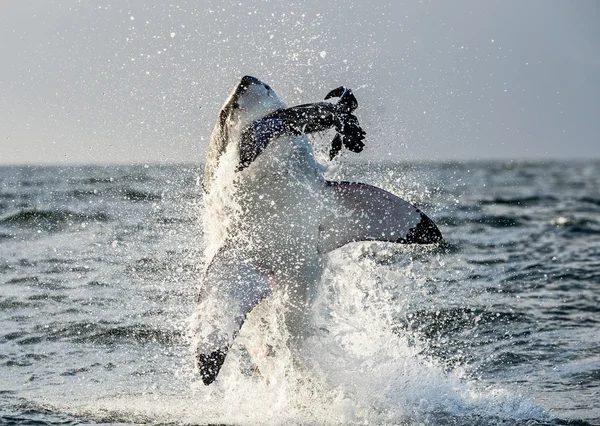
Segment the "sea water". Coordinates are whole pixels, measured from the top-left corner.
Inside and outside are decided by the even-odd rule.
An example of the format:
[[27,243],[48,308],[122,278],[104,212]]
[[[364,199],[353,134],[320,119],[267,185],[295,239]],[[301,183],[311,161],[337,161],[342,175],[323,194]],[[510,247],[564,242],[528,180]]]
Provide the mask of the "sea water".
[[[433,247],[357,242],[330,253],[313,314],[317,332],[305,345],[309,365],[296,370],[285,353],[275,354],[276,373],[268,380],[255,371],[242,343],[253,334],[243,330],[215,384],[205,388],[195,370],[189,328],[203,269],[201,165],[0,167],[0,424],[144,423],[261,425],[266,424],[473,424],[600,424],[600,162],[496,162],[417,164],[404,163],[343,165],[330,172],[330,178],[365,182],[384,188],[417,205],[439,224],[446,242]],[[266,321],[279,322],[277,309],[272,309]]]

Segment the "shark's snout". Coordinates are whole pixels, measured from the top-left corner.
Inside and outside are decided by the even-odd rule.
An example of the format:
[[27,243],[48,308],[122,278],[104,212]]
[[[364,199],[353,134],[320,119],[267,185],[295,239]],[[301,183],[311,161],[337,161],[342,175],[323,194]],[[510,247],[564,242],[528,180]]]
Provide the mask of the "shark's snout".
[[233,100],[237,101],[241,97],[248,92],[251,92],[253,87],[265,87],[265,84],[258,79],[254,77],[250,76],[244,76],[239,82],[234,94]]
[[258,79],[254,77],[248,75],[241,78],[240,85],[248,87],[249,86],[253,84],[260,85],[264,84]]

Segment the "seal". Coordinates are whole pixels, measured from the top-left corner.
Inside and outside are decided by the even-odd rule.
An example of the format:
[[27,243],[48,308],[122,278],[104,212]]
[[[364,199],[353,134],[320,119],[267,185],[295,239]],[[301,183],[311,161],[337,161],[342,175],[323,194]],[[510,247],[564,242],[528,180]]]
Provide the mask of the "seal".
[[[196,364],[205,385],[213,383],[226,359],[227,353],[249,314],[275,291],[285,296],[285,326],[295,342],[310,336],[311,329],[307,313],[315,298],[327,253],[351,242],[366,241],[383,241],[405,244],[433,244],[442,240],[442,234],[432,220],[414,206],[391,193],[367,184],[354,182],[332,182],[325,179],[323,166],[316,161],[308,134],[335,128],[330,157],[335,157],[343,147],[355,152],[363,150],[365,135],[354,112],[359,105],[351,89],[340,87],[326,94],[325,101],[289,107],[278,97],[270,86],[253,77],[245,76],[237,85],[220,110],[207,155],[204,174],[205,238],[209,243],[206,253],[207,266],[198,298],[195,329]],[[327,101],[337,97],[337,102]]]

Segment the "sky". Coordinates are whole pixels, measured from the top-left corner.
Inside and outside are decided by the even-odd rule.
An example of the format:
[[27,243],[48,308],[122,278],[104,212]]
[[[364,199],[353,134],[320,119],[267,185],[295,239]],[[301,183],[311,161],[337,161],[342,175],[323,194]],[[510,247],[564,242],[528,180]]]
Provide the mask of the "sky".
[[353,88],[360,104],[356,114],[367,134],[367,149],[359,156],[371,160],[451,160],[600,158],[600,1],[518,0],[395,1],[365,0],[330,2],[315,0],[279,2],[258,0],[155,1],[129,0],[1,0],[0,13],[0,164],[50,164],[202,162],[220,106],[243,75],[253,75],[270,84],[289,105],[319,101],[330,90],[341,85]]

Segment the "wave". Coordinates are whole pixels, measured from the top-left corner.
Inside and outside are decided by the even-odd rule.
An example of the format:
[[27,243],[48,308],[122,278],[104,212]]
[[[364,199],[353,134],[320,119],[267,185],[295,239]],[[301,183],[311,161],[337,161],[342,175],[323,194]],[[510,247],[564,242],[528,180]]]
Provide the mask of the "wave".
[[497,228],[518,227],[523,226],[524,224],[529,218],[525,216],[521,216],[497,215],[484,215],[472,220],[472,222],[486,225]]
[[17,285],[26,285],[29,287],[35,287],[41,289],[52,291],[63,290],[66,288],[61,281],[51,280],[41,280],[38,276],[32,275],[25,276],[20,276],[9,279],[5,282],[6,284]]
[[[8,297],[4,298],[0,298],[0,312],[7,311],[17,310],[21,309],[41,307],[40,303],[30,302],[26,302],[18,299],[14,297]],[[6,335],[2,338],[6,340]]]
[[77,178],[71,178],[67,179],[67,183],[71,185],[83,184],[84,185],[113,184],[118,184],[124,182],[136,182],[140,183],[147,182],[154,180],[152,177],[145,173],[123,173],[124,171],[116,168],[110,176],[106,175],[102,176],[89,176]]
[[552,219],[550,222],[551,227],[549,232],[556,232],[556,228],[559,228],[563,236],[568,238],[583,237],[590,235],[600,235],[600,222],[594,219],[587,217],[574,217],[560,216]]
[[10,213],[0,216],[0,225],[13,226],[21,228],[35,228],[50,231],[60,230],[65,226],[89,222],[104,222],[109,220],[108,216],[104,213],[100,212],[92,214],[82,214],[67,210],[58,209],[44,210],[33,208],[26,208],[16,212]]
[[114,177],[85,177],[87,178],[77,179],[68,179],[67,183],[72,184],[87,184],[92,185],[104,183],[114,183],[115,179]]
[[88,343],[108,346],[117,344],[130,343],[140,344],[155,343],[170,345],[181,341],[182,337],[181,333],[175,330],[163,330],[149,325],[141,324],[125,325],[104,324],[92,322],[76,322],[78,323],[60,324],[54,324],[47,328],[39,327],[37,331],[44,331],[48,334],[38,335],[39,338],[50,341],[61,340],[67,340],[76,343]]
[[545,206],[553,204],[559,201],[557,197],[549,195],[539,195],[537,196],[515,197],[506,198],[502,197],[492,198],[494,199],[481,200],[479,204],[486,205],[506,205],[513,206],[522,207],[541,206],[539,205]]
[[477,224],[484,225],[495,228],[508,228],[524,226],[525,223],[531,219],[530,217],[521,215],[517,216],[509,215],[503,215],[481,214],[474,217],[466,217],[458,215],[443,216],[438,218],[438,223],[445,226],[458,227],[467,224]]
[[142,201],[158,201],[162,199],[162,195],[160,194],[130,189],[126,189],[122,191],[122,193],[125,200],[137,202]]
[[0,424],[5,425],[35,426],[46,425],[73,425],[80,424],[84,419],[71,416],[52,409],[43,407],[41,404],[34,403],[21,398],[16,398],[12,392],[0,392],[7,401],[14,400],[12,404],[4,404],[0,405]]
[[579,237],[589,235],[600,235],[600,228],[593,226],[589,226],[576,224],[571,226],[567,227],[567,233],[574,237]]
[[74,189],[70,191],[68,191],[65,195],[69,198],[75,198],[79,199],[88,197],[92,196],[93,197],[101,196],[102,192],[96,189]]
[[421,310],[412,312],[410,317],[399,324],[399,328],[405,330],[413,330],[428,337],[441,336],[452,333],[460,332],[466,329],[471,329],[477,326],[500,323],[513,322],[517,321],[522,322],[529,320],[526,315],[513,312],[491,311],[473,307],[466,308],[462,307],[454,307],[456,308],[439,309],[432,311]]
[[587,197],[583,197],[579,199],[580,202],[594,205],[600,207],[600,198]]

